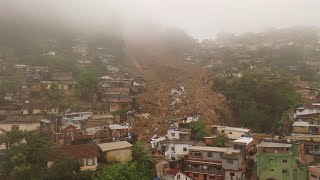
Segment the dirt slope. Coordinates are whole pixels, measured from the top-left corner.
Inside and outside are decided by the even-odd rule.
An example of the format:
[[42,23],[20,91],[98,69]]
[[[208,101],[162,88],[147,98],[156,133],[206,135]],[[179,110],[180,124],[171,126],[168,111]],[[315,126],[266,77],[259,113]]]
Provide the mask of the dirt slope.
[[[144,113],[150,113],[150,117],[147,119],[143,119],[138,122],[134,123],[135,129],[142,139],[146,140],[154,134],[163,135],[170,125],[171,120],[183,117],[185,117],[191,113],[196,112],[200,114],[203,119],[205,119],[208,126],[212,124],[231,125],[235,125],[239,123],[229,106],[225,97],[211,90],[211,85],[212,81],[209,77],[209,72],[198,65],[190,64],[172,57],[159,57],[151,55],[150,56],[144,55],[143,56],[132,53],[128,53],[126,65],[129,65],[128,70],[136,75],[143,76],[146,82],[146,90],[142,94],[138,95],[138,101],[141,107],[141,111]],[[175,87],[183,88],[183,92],[180,94],[172,91]]]

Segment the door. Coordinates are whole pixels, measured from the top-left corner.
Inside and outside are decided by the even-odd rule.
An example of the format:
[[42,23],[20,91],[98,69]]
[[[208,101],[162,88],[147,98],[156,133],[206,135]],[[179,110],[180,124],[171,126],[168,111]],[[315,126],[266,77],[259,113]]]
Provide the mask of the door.
[[204,174],[204,180],[207,180],[207,174]]

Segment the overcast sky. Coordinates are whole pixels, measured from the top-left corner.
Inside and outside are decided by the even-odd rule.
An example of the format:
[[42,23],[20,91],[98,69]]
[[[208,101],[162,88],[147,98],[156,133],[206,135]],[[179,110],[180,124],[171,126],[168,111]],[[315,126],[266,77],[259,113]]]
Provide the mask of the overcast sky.
[[178,27],[197,38],[213,38],[216,33],[221,31],[238,33],[243,32],[252,32],[261,31],[267,28],[274,27],[286,27],[298,25],[309,26],[320,26],[320,0],[0,0],[0,15],[10,16],[10,12],[13,13],[19,12],[24,16],[30,16],[34,18],[50,19],[55,18],[66,25],[83,25],[95,27],[100,27],[111,20],[125,26],[129,24],[134,25],[146,22],[156,24],[160,24],[165,27]]

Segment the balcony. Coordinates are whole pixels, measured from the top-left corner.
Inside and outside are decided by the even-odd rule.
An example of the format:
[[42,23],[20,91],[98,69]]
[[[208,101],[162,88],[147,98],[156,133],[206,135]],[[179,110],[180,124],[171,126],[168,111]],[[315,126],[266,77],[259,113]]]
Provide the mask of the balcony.
[[220,170],[212,168],[205,169],[203,168],[199,168],[187,166],[185,169],[185,171],[194,172],[208,174],[212,175],[216,175],[223,176],[224,174],[222,170]]

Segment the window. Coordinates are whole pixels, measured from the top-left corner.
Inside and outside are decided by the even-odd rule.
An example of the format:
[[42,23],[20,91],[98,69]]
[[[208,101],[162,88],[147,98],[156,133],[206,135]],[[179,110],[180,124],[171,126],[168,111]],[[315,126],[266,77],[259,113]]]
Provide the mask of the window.
[[225,133],[225,130],[221,130],[221,133]]
[[207,157],[212,157],[213,156],[212,152],[207,152]]
[[19,130],[19,125],[12,125],[12,130]]
[[190,154],[193,156],[201,156],[203,155],[199,152],[191,152]]
[[287,173],[287,171],[288,170],[284,169],[283,168],[282,173]]
[[312,176],[310,177],[317,178],[317,176],[313,174],[310,175]]
[[91,166],[95,165],[94,159],[87,159],[87,166]]
[[229,132],[229,134],[232,134],[232,132]]
[[171,150],[174,151],[175,151],[175,147],[173,146],[171,146]]
[[183,151],[186,152],[187,150],[187,148],[185,147],[183,147]]
[[233,164],[233,160],[231,159],[227,159],[226,161],[228,162],[226,163]]
[[282,160],[283,163],[287,163],[287,160],[285,159]]
[[199,177],[199,174],[198,173],[194,173],[193,176],[195,177]]
[[178,174],[177,177],[177,179],[180,179],[180,174]]
[[174,138],[175,134],[175,133],[171,133],[171,134]]
[[215,178],[215,176],[211,176],[208,178],[214,180]]

